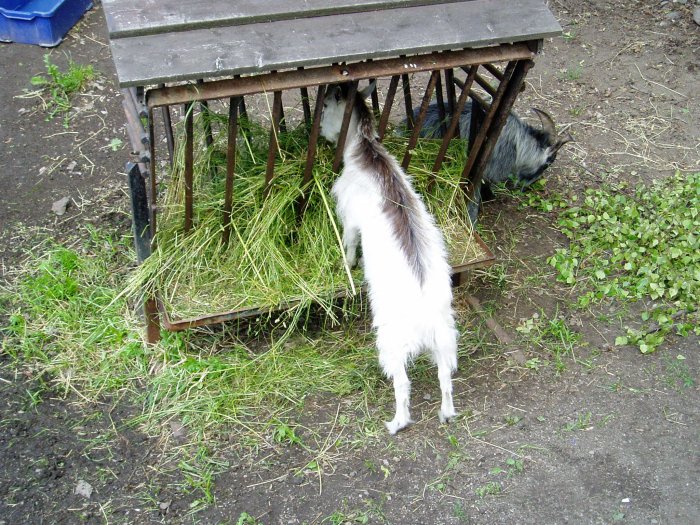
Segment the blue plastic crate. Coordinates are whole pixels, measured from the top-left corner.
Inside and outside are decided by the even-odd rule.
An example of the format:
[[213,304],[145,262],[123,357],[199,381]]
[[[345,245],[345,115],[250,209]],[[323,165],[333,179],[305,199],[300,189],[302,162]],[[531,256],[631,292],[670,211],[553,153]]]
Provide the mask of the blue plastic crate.
[[0,40],[5,41],[40,45],[46,47],[52,47],[58,45],[69,30],[92,5],[92,0],[0,0]]

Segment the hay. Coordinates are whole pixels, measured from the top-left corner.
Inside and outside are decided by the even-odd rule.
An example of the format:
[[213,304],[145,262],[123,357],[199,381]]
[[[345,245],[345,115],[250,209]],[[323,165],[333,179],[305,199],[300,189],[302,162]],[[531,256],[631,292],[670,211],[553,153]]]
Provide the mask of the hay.
[[[333,298],[340,294],[352,295],[361,288],[362,271],[357,269],[351,272],[344,264],[340,232],[329,191],[335,176],[331,168],[334,150],[326,144],[319,144],[312,181],[307,190],[308,204],[302,221],[296,219],[297,202],[303,194],[301,186],[305,162],[308,132],[303,124],[279,136],[280,145],[273,181],[266,199],[264,193],[269,131],[253,123],[243,123],[238,142],[230,240],[226,246],[222,241],[226,154],[226,117],[213,114],[221,130],[210,149],[195,141],[193,229],[184,234],[184,148],[179,148],[159,204],[158,227],[154,252],[136,271],[129,285],[129,293],[157,293],[173,320],[236,310],[275,307],[292,303],[299,308],[315,302],[333,316]],[[472,239],[470,223],[459,213],[457,185],[465,159],[464,144],[454,140],[431,193],[425,191],[431,168],[440,145],[437,141],[424,140],[415,148],[410,171],[417,189],[425,195],[427,205],[445,233],[452,264],[462,264],[481,257],[480,248]],[[387,148],[399,156],[405,149],[405,138],[390,136],[385,141]]]

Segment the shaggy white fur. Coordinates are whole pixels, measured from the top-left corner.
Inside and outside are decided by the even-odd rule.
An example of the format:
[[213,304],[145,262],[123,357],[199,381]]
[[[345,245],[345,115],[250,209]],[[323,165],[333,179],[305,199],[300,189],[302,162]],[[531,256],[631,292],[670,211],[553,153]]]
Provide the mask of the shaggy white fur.
[[[428,351],[437,366],[442,396],[439,418],[442,423],[456,416],[452,396],[452,373],[457,369],[457,335],[452,307],[451,268],[448,263],[442,234],[406,175],[395,160],[377,140],[370,112],[365,103],[366,92],[357,94],[349,127],[343,154],[344,169],[332,188],[343,230],[343,238],[348,264],[354,266],[357,261],[357,247],[361,243],[364,276],[368,286],[380,366],[386,375],[393,380],[396,400],[395,418],[385,424],[392,435],[411,423],[409,407],[410,385],[405,367],[422,351]],[[331,86],[325,99],[320,134],[337,144],[347,99],[347,91],[340,86]]]

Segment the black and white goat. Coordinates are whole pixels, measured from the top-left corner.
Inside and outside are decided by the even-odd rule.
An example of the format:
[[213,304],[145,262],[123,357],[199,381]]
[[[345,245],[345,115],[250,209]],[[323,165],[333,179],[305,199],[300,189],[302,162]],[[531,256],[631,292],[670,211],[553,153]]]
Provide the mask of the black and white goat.
[[[477,188],[474,195],[474,202],[470,202],[468,208],[470,219],[475,225],[482,199],[487,200],[493,196],[489,185],[510,182],[522,189],[537,181],[543,173],[555,160],[558,152],[563,145],[572,140],[570,134],[559,138],[552,116],[541,110],[532,107],[533,112],[538,116],[542,125],[541,129],[524,122],[514,113],[510,113],[499,137],[490,159],[483,173],[481,188]],[[446,126],[442,126],[437,104],[433,103],[428,107],[428,111],[420,133],[421,137],[440,138]],[[460,116],[459,129],[462,137],[469,137],[473,101],[469,100]],[[414,118],[418,117],[418,110],[414,108]],[[449,124],[450,114],[445,117]]]
[[391,435],[410,424],[410,382],[406,372],[407,365],[421,352],[428,351],[437,366],[442,397],[439,418],[442,423],[456,416],[452,396],[452,373],[457,369],[457,334],[452,307],[451,271],[442,234],[403,170],[377,139],[371,113],[364,100],[374,88],[373,84],[349,102],[347,85],[330,86],[326,97],[321,122],[321,135],[337,144],[346,104],[354,104],[343,153],[344,169],[332,188],[343,230],[343,239],[348,266],[356,265],[358,243],[361,243],[364,276],[367,283],[380,365],[387,377],[393,380],[396,402],[396,412],[392,421],[385,423]]

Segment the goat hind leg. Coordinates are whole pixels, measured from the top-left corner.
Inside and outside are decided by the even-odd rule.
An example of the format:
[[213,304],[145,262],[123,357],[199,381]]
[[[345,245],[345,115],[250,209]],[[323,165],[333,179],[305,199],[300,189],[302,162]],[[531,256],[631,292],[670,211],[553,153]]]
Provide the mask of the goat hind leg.
[[440,410],[438,415],[441,423],[449,422],[450,420],[458,415],[453,405],[452,388],[452,379],[451,381],[452,371],[445,365],[438,363],[438,373],[442,397]]
[[393,380],[396,406],[396,410],[394,418],[390,421],[385,423],[386,427],[391,435],[395,434],[400,430],[408,426],[412,421],[410,417],[409,405],[410,401],[410,383],[405,368],[403,366],[393,374]]
[[390,434],[394,434],[407,426],[411,423],[409,407],[410,401],[410,382],[406,370],[406,354],[400,346],[396,346],[392,344],[387,345],[385,341],[395,339],[390,337],[386,337],[382,334],[378,334],[377,344],[379,351],[379,359],[380,365],[387,377],[393,380],[396,406],[395,417],[390,421],[385,423]]
[[441,423],[449,422],[450,420],[458,415],[453,405],[452,386],[452,374],[457,368],[457,351],[456,338],[454,334],[454,330],[449,330],[449,333],[445,333],[443,338],[438,338],[438,347],[434,355],[435,360],[438,368],[438,374],[442,396],[441,405],[439,413],[439,419]]

